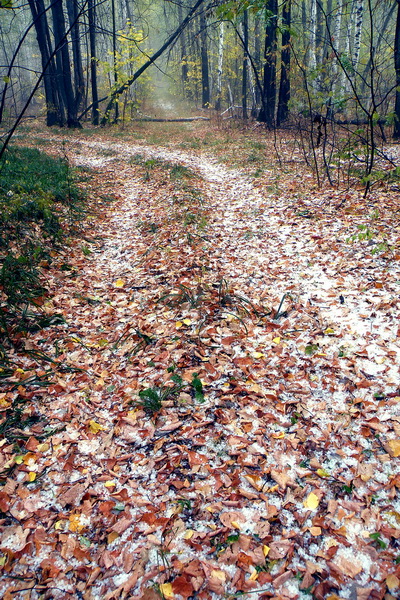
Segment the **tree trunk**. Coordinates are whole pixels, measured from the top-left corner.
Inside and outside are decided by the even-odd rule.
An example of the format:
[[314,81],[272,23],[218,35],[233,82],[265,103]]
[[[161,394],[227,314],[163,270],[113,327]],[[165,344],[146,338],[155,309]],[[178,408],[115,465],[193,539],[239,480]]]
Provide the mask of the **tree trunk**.
[[65,21],[62,0],[55,0],[52,5],[53,29],[55,46],[58,50],[56,56],[57,80],[58,87],[66,110],[67,118],[67,126],[71,128],[80,126],[77,116],[77,108],[75,101],[73,89],[69,54],[66,36]]
[[[187,63],[188,59],[187,54],[185,33],[183,31],[180,37],[181,63],[181,70],[182,86],[185,95],[188,76],[188,65]],[[182,6],[180,2],[178,2],[178,19],[181,24],[183,19]]]
[[283,6],[282,13],[282,39],[281,62],[281,74],[279,91],[279,95],[277,115],[277,123],[278,127],[288,118],[289,112],[290,90],[290,37],[291,15],[291,0],[286,0]]
[[267,127],[272,127],[274,123],[276,98],[276,62],[277,40],[277,0],[266,0],[266,18],[264,62],[263,93],[263,106],[259,113],[258,120],[266,123]]
[[394,47],[394,57],[396,76],[396,85],[395,112],[395,119],[393,137],[395,139],[400,139],[400,0],[397,0],[397,14],[395,34]]
[[46,124],[49,126],[57,125],[62,127],[64,123],[63,112],[59,100],[55,74],[56,70],[54,58],[51,57],[52,53],[52,49],[50,45],[50,36],[49,27],[43,0],[28,0],[35,28],[37,40],[41,57],[41,62],[42,66],[46,105]]
[[317,21],[316,4],[316,0],[310,0],[310,8],[309,41],[309,48],[308,59],[310,69],[313,70],[316,68],[317,61],[316,60],[316,54],[317,50],[316,48],[317,42],[316,37]]
[[[112,34],[113,56],[113,66],[114,84],[115,90],[118,86],[118,80],[117,59],[117,42],[116,35],[117,37],[116,26],[116,19],[115,0],[111,0],[112,24]],[[119,118],[119,105],[117,100],[115,103],[115,122],[117,122]]]
[[210,108],[210,98],[209,75],[208,48],[207,38],[206,19],[205,13],[203,10],[200,15],[200,29],[201,51],[201,68],[202,90],[202,108]]
[[248,119],[247,100],[248,74],[248,37],[248,12],[245,8],[243,15],[243,34],[244,50],[242,70],[242,103],[243,119]]
[[78,18],[79,11],[77,1],[75,0],[67,0],[67,8],[70,27],[71,31],[72,48],[73,58],[74,76],[75,100],[76,110],[79,110],[84,97],[85,87],[85,83],[82,62],[82,55],[80,43],[80,26]]
[[91,85],[92,99],[92,122],[96,127],[99,123],[99,108],[97,82],[97,66],[96,43],[96,6],[94,0],[88,0],[88,14],[89,36],[90,58]]
[[[116,99],[134,83],[146,69],[154,63],[175,41],[193,18],[198,8],[203,4],[204,0],[198,0],[189,11],[187,15],[174,32],[158,50],[133,74],[131,78],[112,93],[105,111],[105,115],[100,123],[103,125],[107,124],[108,116]],[[79,118],[82,118],[87,111],[92,108],[92,104],[81,114]],[[105,100],[109,97],[107,96],[98,101],[100,102]]]
[[215,108],[218,112],[221,110],[222,94],[222,83],[223,67],[224,45],[224,23],[222,20],[219,24],[218,50],[217,76],[216,89],[216,98]]
[[[254,30],[254,62],[255,68],[257,71],[257,73],[260,77],[261,71],[261,47],[260,24],[260,19],[258,15],[255,15]],[[255,101],[257,106],[259,106],[261,102],[261,93],[258,87],[259,86],[255,86]]]

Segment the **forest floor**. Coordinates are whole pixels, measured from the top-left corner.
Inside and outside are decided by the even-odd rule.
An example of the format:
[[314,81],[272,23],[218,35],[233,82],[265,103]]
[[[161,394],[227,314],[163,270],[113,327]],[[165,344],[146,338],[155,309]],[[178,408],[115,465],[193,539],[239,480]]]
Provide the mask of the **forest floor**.
[[[18,448],[5,437],[0,444],[3,466],[10,469],[0,493],[2,519],[0,596],[5,599],[197,599],[238,598],[388,600],[400,597],[400,387],[399,368],[400,217],[397,186],[375,187],[365,200],[361,189],[318,188],[297,147],[281,144],[281,162],[261,133],[220,134],[201,124],[189,124],[184,136],[151,134],[153,139],[122,133],[35,133],[35,143],[68,157],[70,163],[92,170],[91,187],[115,197],[88,218],[83,235],[53,259],[62,269],[48,268],[46,312],[62,314],[67,322],[29,336],[25,344],[31,356],[14,356],[17,366],[9,388],[0,395],[2,411],[18,396],[38,422],[24,432],[25,446]],[[32,388],[23,382],[44,373],[39,357],[49,356],[53,377],[47,386]],[[53,433],[42,442],[42,431]]]

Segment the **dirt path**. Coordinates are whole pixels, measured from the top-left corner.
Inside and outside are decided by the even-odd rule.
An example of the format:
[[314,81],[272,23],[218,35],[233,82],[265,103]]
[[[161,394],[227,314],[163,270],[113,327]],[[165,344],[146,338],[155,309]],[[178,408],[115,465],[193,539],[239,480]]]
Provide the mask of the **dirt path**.
[[[136,145],[76,140],[66,150],[73,161],[115,179],[121,196],[93,226],[87,250],[75,247],[64,272],[49,281],[54,297],[47,310],[62,312],[67,322],[47,339],[40,333],[29,342],[75,372],[59,373],[55,384],[31,396],[38,410],[58,432],[44,444],[35,441],[34,429],[26,453],[3,488],[1,509],[14,517],[5,527],[0,546],[6,567],[0,586],[3,598],[82,598],[86,600],[120,598],[233,598],[240,592],[251,592],[248,598],[304,599],[308,598],[366,600],[398,595],[400,519],[398,460],[400,444],[398,228],[393,227],[389,210],[375,203],[360,205],[360,197],[349,195],[346,206],[358,207],[356,213],[337,209],[342,199],[331,193],[298,198],[295,181],[288,181],[285,194],[278,197],[273,188],[261,190],[244,175],[219,164],[216,159]],[[151,414],[151,407],[138,405],[140,390],[150,390],[162,400],[162,409]],[[353,244],[347,241],[366,222],[372,237]],[[375,232],[372,212],[381,211]],[[369,250],[386,243],[376,255]]]

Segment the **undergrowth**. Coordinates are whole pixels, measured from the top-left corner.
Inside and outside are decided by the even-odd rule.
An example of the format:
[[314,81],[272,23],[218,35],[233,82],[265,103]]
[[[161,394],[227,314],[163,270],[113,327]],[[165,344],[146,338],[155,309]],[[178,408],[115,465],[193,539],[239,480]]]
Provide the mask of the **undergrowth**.
[[36,149],[14,147],[7,152],[0,166],[0,376],[9,373],[10,351],[13,347],[23,348],[23,339],[27,332],[36,331],[61,321],[63,317],[45,314],[41,308],[46,291],[43,269],[49,267],[66,233],[70,234],[77,231],[85,212],[85,201],[84,194],[77,184],[77,177],[65,159],[50,157]]

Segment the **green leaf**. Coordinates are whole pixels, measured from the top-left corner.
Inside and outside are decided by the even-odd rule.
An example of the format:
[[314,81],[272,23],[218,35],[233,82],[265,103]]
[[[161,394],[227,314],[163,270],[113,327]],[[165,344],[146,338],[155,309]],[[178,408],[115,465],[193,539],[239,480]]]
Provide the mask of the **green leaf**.
[[387,544],[381,539],[381,535],[380,532],[376,532],[369,535],[370,539],[371,539],[377,543],[381,549],[385,549],[387,548]]
[[182,378],[179,374],[175,374],[171,376],[171,380],[175,383],[180,386],[182,386],[183,382]]
[[91,546],[91,542],[90,541],[87,537],[83,536],[80,536],[79,540],[81,544],[82,545],[88,548]]
[[239,540],[240,535],[239,533],[235,533],[228,536],[226,540],[226,544],[232,544],[237,541]]
[[319,348],[318,344],[310,344],[305,347],[305,354],[309,356],[313,355]]
[[199,401],[200,402],[204,402],[204,396],[203,387],[202,383],[197,374],[194,374],[193,377],[191,384],[194,390],[195,395],[195,399]]

